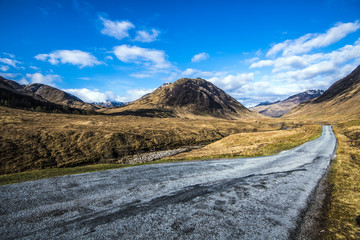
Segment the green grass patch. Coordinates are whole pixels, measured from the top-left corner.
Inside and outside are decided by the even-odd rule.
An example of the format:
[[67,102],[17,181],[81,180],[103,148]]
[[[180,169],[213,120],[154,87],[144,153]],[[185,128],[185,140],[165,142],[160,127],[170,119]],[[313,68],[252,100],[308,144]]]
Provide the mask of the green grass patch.
[[78,167],[66,168],[54,168],[39,170],[25,171],[25,172],[9,174],[4,175],[0,175],[0,185],[4,185],[9,184],[22,182],[54,177],[67,175],[71,175],[84,173],[98,171],[102,171],[106,170],[126,167],[130,165],[110,164],[97,164],[91,165]]

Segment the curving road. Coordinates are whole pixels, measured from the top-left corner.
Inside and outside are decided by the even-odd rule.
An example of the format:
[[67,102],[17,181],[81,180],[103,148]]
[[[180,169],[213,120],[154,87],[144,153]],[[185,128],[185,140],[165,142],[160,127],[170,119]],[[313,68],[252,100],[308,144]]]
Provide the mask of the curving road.
[[336,139],[330,126],[324,126],[322,136],[316,140],[309,142],[291,150],[272,156],[253,158],[204,161],[149,165],[40,180],[3,186],[0,187],[0,239],[6,239],[138,239],[290,239],[300,220],[300,215],[306,209],[308,200],[327,169],[336,148]]

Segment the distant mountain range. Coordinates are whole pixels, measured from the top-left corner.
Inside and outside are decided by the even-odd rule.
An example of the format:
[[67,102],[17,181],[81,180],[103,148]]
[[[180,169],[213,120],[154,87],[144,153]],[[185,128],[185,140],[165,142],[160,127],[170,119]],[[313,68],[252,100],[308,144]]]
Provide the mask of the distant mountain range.
[[[45,86],[44,91],[39,91],[44,85],[33,85],[23,86],[14,81],[10,80],[0,77],[0,105],[3,105],[9,107],[26,109],[36,111],[48,112],[63,113],[91,114],[95,113],[94,108],[82,109],[77,106],[88,106],[80,100],[80,101],[73,96],[67,95],[63,92],[57,89],[47,86]],[[68,104],[66,104],[64,98],[70,97]]]
[[93,102],[91,103],[105,108],[117,107],[126,105],[126,103],[117,101],[108,100],[105,102]]
[[36,83],[34,84],[27,85],[23,88],[27,91],[33,92],[36,95],[40,96],[46,100],[50,102],[62,105],[65,105],[74,108],[86,110],[95,110],[99,109],[99,107],[92,104],[86,103],[77,97],[68,93],[53,87],[43,84]]
[[340,120],[338,119],[348,120],[349,118],[353,118],[360,119],[360,64],[356,69],[352,71],[349,75],[341,79],[336,82],[327,90],[319,97],[308,102],[302,103],[293,109],[283,117],[292,118],[304,118],[309,117],[313,119],[329,119]]
[[254,107],[253,108],[260,106],[265,106],[274,104],[279,102],[281,101],[275,101],[273,102],[267,101],[263,102],[260,103]]
[[259,117],[260,115],[249,110],[236,100],[212,83],[200,78],[192,79],[188,78],[184,78],[176,81],[177,82],[164,84],[153,92],[144,96],[138,100],[130,103],[123,107],[103,110],[106,113],[112,114],[129,115],[150,116],[155,117],[167,117],[172,116],[192,118],[196,116],[225,118],[230,119],[254,117]]
[[349,116],[356,116],[360,118],[360,65],[354,71],[344,78],[336,82],[327,91],[317,90],[311,90],[291,96],[283,101],[273,102],[263,102],[249,110],[236,100],[212,83],[200,78],[193,79],[187,78],[180,79],[173,83],[164,84],[152,92],[133,102],[125,104],[121,102],[109,101],[94,104],[84,102],[75,96],[53,87],[37,83],[25,86],[21,85],[14,81],[0,77],[0,105],[37,111],[70,113],[91,114],[98,113],[114,115],[130,115],[152,117],[180,117],[185,118],[212,117],[229,119],[260,118],[264,115],[272,117],[299,118],[345,118]]
[[[26,85],[21,85],[14,81],[6,79],[0,76],[0,102],[2,99],[2,105],[5,105],[5,100],[8,106],[30,109],[41,109],[45,111],[62,112],[69,113],[68,108],[88,111],[95,111],[104,108],[116,107],[126,105],[122,102],[114,101],[109,100],[105,102],[91,103],[86,103],[79,98],[71,94],[48,85],[37,83]],[[68,107],[64,108],[64,106]]]
[[260,113],[266,116],[273,117],[279,117],[285,114],[300,103],[311,100],[320,96],[325,92],[322,90],[309,90],[307,91],[293,95],[282,101],[270,102],[263,102],[254,107],[250,108],[252,110]]

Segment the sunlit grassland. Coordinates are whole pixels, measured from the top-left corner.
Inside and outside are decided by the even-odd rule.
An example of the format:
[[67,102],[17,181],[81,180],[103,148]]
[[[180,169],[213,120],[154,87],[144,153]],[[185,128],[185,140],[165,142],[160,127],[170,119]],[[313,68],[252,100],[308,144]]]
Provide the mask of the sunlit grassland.
[[[294,135],[292,140],[268,143],[268,137],[259,137],[264,134],[270,137],[275,134],[285,133],[286,136],[290,130],[279,130],[281,129],[305,127],[306,122],[281,120],[277,119],[227,120],[211,118],[205,119],[157,118],[126,116],[115,116],[97,115],[89,116],[60,114],[36,113],[29,111],[0,107],[0,156],[1,184],[25,181],[48,177],[125,167],[129,166],[125,156],[142,153],[179,148],[185,146],[203,146],[235,134],[249,134],[249,145],[253,137],[255,149],[247,151],[243,156],[267,155],[300,144],[299,139]],[[156,163],[178,161],[171,159],[164,159],[150,163]],[[296,142],[291,146],[292,141]]]
[[355,120],[353,121],[343,122],[334,127],[338,142],[338,146],[336,154],[336,158],[332,163],[328,179],[330,195],[329,198],[326,215],[326,226],[327,230],[325,234],[325,239],[360,239],[360,227],[356,225],[356,217],[360,215],[360,120]]
[[197,159],[223,158],[246,157],[262,156],[275,154],[281,151],[290,149],[300,145],[308,141],[318,138],[321,134],[321,126],[317,125],[307,125],[304,126],[287,130],[267,131],[262,132],[240,133],[231,135],[208,145],[203,148],[184,153],[179,154],[168,159],[186,160]]
[[61,167],[72,167],[100,163],[128,163],[121,160],[125,156],[154,151],[174,149],[184,146],[204,145],[215,141],[232,134],[241,132],[260,131],[280,128],[275,124],[262,123],[254,120],[244,121],[238,121],[215,119],[152,118],[146,117],[124,116],[89,115],[90,116],[44,113],[37,113],[29,111],[0,107],[0,174],[6,174],[38,169]]

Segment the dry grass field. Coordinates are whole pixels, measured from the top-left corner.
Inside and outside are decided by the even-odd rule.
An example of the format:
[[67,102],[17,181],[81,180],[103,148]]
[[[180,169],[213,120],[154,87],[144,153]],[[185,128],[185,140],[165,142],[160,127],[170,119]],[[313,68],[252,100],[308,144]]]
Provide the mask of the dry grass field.
[[283,150],[287,150],[300,145],[308,141],[315,139],[321,135],[321,126],[317,125],[307,125],[301,127],[283,130],[259,132],[241,133],[231,135],[208,145],[203,148],[194,150],[176,155],[167,159],[187,160],[198,159],[221,158],[261,156],[275,154]]
[[243,121],[235,121],[207,118],[194,120],[177,118],[155,118],[130,116],[82,115],[55,114],[49,113],[38,113],[29,111],[0,107],[0,174],[5,174],[37,169],[60,167],[71,167],[99,163],[110,163],[121,162],[124,156],[145,152],[173,149],[184,146],[204,145],[215,141],[232,134],[243,132],[262,131],[279,129],[279,124],[264,123],[253,120]]
[[356,223],[356,217],[360,215],[360,142],[360,120],[354,120],[352,121],[344,122],[340,123],[334,128],[338,141],[337,157],[332,164],[330,173],[328,178],[328,182],[330,186],[329,191],[330,191],[326,214],[326,230],[325,239],[360,239],[360,227]]
[[[185,119],[181,118],[157,118],[130,116],[89,115],[76,115],[32,112],[4,107],[0,107],[0,172],[2,184],[36,179],[53,176],[122,167],[130,165],[127,156],[135,154],[180,148],[186,146],[203,146],[231,135],[238,134],[245,136],[247,143],[256,142],[255,147],[250,148],[243,155],[253,156],[273,153],[302,143],[296,136],[295,130],[279,131],[282,129],[293,128],[308,124],[306,122],[292,121],[266,118],[239,120],[226,120],[214,118]],[[287,136],[287,141],[280,140]],[[174,161],[170,159],[160,161]],[[311,133],[307,130],[306,135]]]

